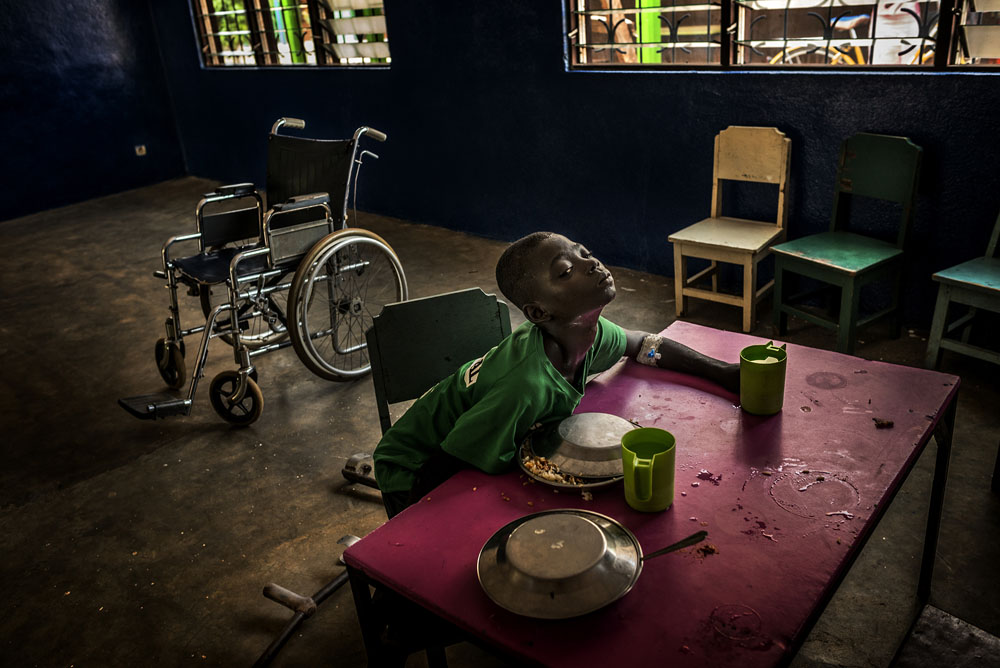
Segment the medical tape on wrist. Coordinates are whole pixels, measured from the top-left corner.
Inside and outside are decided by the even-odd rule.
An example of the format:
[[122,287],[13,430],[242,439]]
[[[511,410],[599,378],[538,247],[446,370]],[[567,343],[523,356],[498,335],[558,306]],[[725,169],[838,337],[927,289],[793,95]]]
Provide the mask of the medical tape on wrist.
[[653,366],[657,366],[657,361],[662,357],[659,352],[659,348],[664,338],[654,334],[647,334],[644,338],[639,352],[636,357],[636,361],[642,364]]

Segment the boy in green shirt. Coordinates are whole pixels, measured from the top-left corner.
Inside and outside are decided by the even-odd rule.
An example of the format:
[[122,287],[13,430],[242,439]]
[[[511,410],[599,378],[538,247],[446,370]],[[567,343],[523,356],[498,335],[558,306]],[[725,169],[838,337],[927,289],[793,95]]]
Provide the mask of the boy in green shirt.
[[534,426],[569,416],[582,399],[587,376],[610,368],[624,356],[634,357],[642,363],[705,377],[736,393],[739,388],[739,365],[721,362],[668,339],[652,334],[625,330],[599,315],[615,296],[615,283],[609,271],[584,247],[559,234],[538,231],[513,243],[502,255],[496,267],[497,284],[506,298],[523,311],[527,321],[481,358],[467,363],[428,391],[386,432],[374,451],[374,468],[388,516],[392,517],[459,470],[470,465],[491,474],[509,470],[519,444]]

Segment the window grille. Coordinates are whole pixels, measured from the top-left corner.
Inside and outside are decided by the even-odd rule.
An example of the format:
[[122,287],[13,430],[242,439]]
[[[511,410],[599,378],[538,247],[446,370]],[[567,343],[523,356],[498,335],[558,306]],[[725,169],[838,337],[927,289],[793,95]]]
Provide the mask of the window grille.
[[1000,0],[568,0],[567,43],[572,68],[635,68],[681,66],[756,67],[842,67],[923,68],[994,65],[1000,63]]
[[206,67],[275,66],[353,66],[386,65],[391,62],[383,0],[192,0],[193,14],[201,48],[202,62]]
[[960,64],[979,65],[1000,63],[1000,0],[969,0],[961,9],[956,30],[957,37],[955,46],[954,61]]

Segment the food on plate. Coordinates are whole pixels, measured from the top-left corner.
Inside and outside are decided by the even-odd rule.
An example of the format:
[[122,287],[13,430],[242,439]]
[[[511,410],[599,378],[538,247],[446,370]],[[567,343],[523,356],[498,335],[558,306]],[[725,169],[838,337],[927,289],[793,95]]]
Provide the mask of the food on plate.
[[559,467],[544,457],[533,455],[525,450],[522,453],[522,462],[526,470],[533,475],[544,480],[552,482],[574,485],[579,485],[585,482],[577,477],[560,471]]

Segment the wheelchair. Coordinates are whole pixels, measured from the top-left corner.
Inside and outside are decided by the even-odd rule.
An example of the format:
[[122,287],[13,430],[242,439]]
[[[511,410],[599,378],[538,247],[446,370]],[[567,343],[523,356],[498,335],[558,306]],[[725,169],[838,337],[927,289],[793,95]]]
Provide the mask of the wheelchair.
[[[165,281],[169,294],[169,315],[165,322],[165,336],[156,342],[154,352],[157,369],[169,389],[180,390],[187,384],[186,396],[160,393],[119,399],[119,404],[136,418],[151,419],[190,414],[199,381],[203,376],[210,342],[218,337],[231,346],[237,369],[221,371],[209,386],[211,405],[224,420],[235,425],[250,425],[261,416],[264,398],[258,383],[256,357],[291,346],[308,370],[327,380],[351,380],[371,371],[365,333],[384,304],[408,299],[408,288],[402,266],[394,250],[376,233],[348,225],[348,200],[353,186],[356,219],[356,187],[363,158],[379,156],[359,146],[363,137],[385,142],[386,134],[363,125],[350,140],[320,140],[278,133],[283,128],[304,130],[305,121],[284,117],[275,122],[268,137],[266,201],[251,183],[227,184],[203,196],[195,209],[197,232],[169,237],[161,249],[162,268],[153,275]],[[181,288],[199,300],[205,323],[189,328],[182,327],[178,295]],[[185,337],[202,334],[189,382],[185,358]],[[175,258],[174,247],[185,242],[198,244],[197,254]]]

